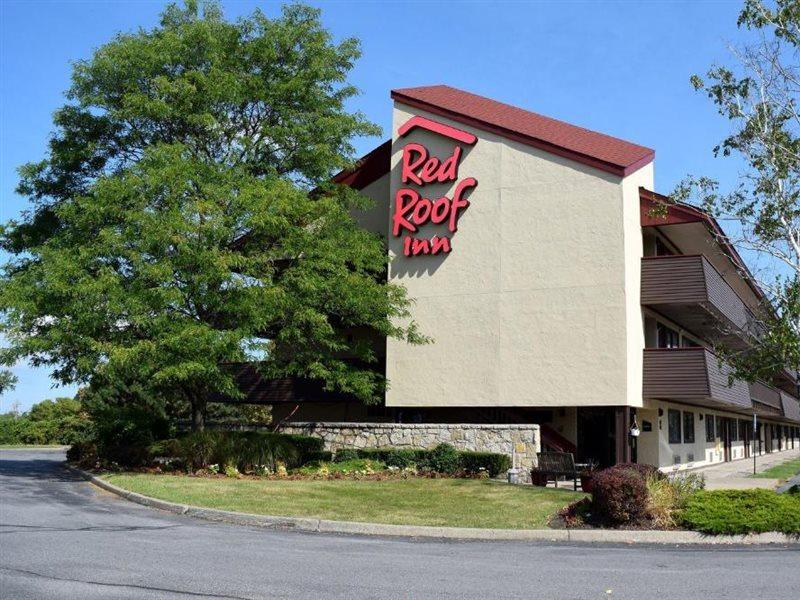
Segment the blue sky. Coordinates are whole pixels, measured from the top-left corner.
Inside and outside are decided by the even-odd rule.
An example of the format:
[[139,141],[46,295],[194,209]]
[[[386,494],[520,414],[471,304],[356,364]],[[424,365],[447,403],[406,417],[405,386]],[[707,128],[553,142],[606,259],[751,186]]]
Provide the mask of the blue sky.
[[[667,193],[685,174],[705,174],[730,183],[737,175],[733,161],[713,158],[711,149],[728,132],[728,126],[705,97],[693,91],[687,81],[691,74],[705,72],[711,63],[731,63],[727,46],[743,39],[735,24],[740,1],[554,2],[336,2],[311,2],[323,9],[323,21],[338,39],[352,35],[362,39],[363,56],[350,78],[363,92],[350,106],[362,111],[388,135],[391,117],[390,88],[444,83],[655,148],[656,190]],[[14,193],[17,165],[42,158],[51,125],[51,113],[65,102],[63,93],[69,84],[71,61],[88,57],[92,50],[110,39],[116,32],[154,26],[165,3],[145,1],[72,1],[53,2],[0,0],[0,222],[17,217],[27,204]],[[43,398],[74,393],[74,388],[52,389],[47,372],[22,366],[15,369],[20,381],[17,389],[0,399],[0,411],[8,410],[15,402],[23,410]],[[270,15],[280,10],[277,2],[223,1],[224,14],[231,17],[249,13],[257,6]],[[358,150],[365,152],[378,143],[378,139],[358,140]]]

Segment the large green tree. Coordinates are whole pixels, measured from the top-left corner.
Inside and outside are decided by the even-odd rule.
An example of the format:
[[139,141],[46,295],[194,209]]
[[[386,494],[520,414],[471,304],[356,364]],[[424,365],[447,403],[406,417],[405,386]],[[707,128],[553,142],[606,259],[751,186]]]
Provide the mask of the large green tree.
[[686,179],[672,195],[678,200],[693,199],[719,218],[732,222],[729,240],[749,254],[760,267],[753,274],[766,294],[765,305],[759,316],[763,333],[752,347],[744,351],[721,348],[726,358],[734,364],[738,375],[749,380],[768,379],[785,368],[800,369],[800,3],[796,0],[778,0],[774,2],[746,0],[739,17],[739,26],[750,31],[750,40],[734,50],[735,65],[713,67],[705,77],[693,76],[692,82],[696,89],[706,92],[722,116],[730,121],[732,133],[715,148],[716,155],[737,157],[741,162],[740,178],[731,188],[724,188],[715,181],[701,177]]
[[351,215],[366,200],[351,189],[329,184],[331,175],[353,163],[353,136],[376,135],[378,128],[344,106],[357,93],[346,78],[360,52],[356,39],[334,43],[317,10],[299,5],[286,6],[275,19],[258,12],[232,23],[224,19],[218,4],[189,2],[183,7],[167,6],[157,27],[118,36],[75,65],[67,104],[54,114],[55,129],[45,159],[22,167],[18,192],[30,198],[31,209],[21,220],[7,223],[0,234],[2,248],[13,255],[0,278],[1,329],[9,343],[1,358],[7,365],[22,359],[50,367],[61,382],[116,381],[189,402],[198,429],[210,394],[239,394],[223,363],[258,360],[264,375],[310,377],[370,403],[380,397],[383,377],[368,366],[377,359],[369,337],[392,336],[418,342],[404,289],[385,281],[386,253],[382,240],[358,227]]

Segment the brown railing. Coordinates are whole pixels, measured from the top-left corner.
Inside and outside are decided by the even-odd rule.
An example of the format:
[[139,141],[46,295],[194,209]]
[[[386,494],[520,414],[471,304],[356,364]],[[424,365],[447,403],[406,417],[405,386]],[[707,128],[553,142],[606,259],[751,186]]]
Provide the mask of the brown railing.
[[703,255],[675,255],[642,258],[641,304],[652,308],[678,324],[685,329],[711,342],[722,341],[735,347],[742,347],[750,343],[752,336],[760,335],[760,325],[751,310],[710,262]]
[[644,398],[671,400],[693,404],[738,410],[750,410],[752,406],[748,386],[744,381],[734,379],[729,385],[731,368],[723,363],[710,351],[701,347],[670,349],[644,349],[643,390]]

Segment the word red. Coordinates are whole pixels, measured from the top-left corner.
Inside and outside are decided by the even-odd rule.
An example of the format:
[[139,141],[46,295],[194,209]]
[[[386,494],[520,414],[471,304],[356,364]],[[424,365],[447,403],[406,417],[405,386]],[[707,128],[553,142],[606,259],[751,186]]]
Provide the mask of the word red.
[[[430,154],[421,143],[408,143],[403,149],[401,168],[401,182],[422,187],[429,184],[440,184],[459,181],[451,198],[446,196],[430,199],[411,187],[402,187],[396,191],[392,223],[392,234],[397,237],[403,236],[403,252],[405,256],[432,255],[451,252],[450,235],[435,235],[428,240],[410,236],[428,223],[445,226],[450,234],[457,232],[459,215],[471,204],[464,196],[478,184],[477,179],[470,177],[458,181],[458,174],[463,147],[455,145],[451,155],[443,160]],[[475,136],[445,125],[419,117],[414,117],[398,130],[402,136],[415,127],[422,127],[461,142],[475,143]]]

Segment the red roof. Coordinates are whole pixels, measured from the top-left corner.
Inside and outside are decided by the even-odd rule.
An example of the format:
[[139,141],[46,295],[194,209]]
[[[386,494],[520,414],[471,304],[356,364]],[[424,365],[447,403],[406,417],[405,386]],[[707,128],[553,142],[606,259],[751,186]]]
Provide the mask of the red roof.
[[651,149],[573,125],[484,97],[444,85],[436,85],[392,90],[391,97],[396,101],[485,130],[490,131],[514,140],[597,168],[621,176],[628,175],[652,161],[656,153]]

